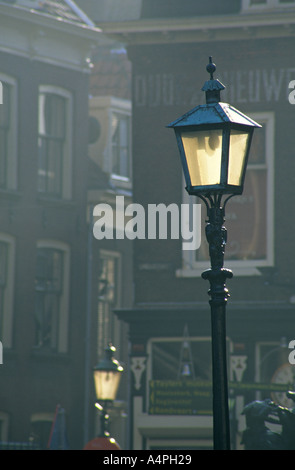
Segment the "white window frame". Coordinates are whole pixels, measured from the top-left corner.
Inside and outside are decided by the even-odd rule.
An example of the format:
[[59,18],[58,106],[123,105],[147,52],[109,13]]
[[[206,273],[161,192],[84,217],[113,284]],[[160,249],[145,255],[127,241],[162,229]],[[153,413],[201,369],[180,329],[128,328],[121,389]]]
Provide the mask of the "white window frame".
[[[113,260],[117,263],[117,284],[115,287],[116,294],[115,303],[112,308],[119,308],[121,301],[122,269],[122,260],[120,252],[105,250],[99,250],[99,264],[101,259],[105,258]],[[120,322],[118,318],[111,312],[111,319],[113,322],[112,328],[114,336],[112,339],[113,344],[120,345]],[[110,338],[102,338],[101,332],[98,330],[97,339],[98,337],[97,352],[97,356],[102,357],[104,349],[106,346],[106,342],[110,340]],[[97,313],[99,316],[99,305],[97,305]],[[102,300],[98,299],[98,302],[103,302]],[[99,324],[99,317],[98,319],[98,326]]]
[[9,152],[9,158],[7,158],[7,166],[6,183],[6,187],[0,189],[3,191],[11,190],[14,191],[17,189],[18,183],[18,137],[17,139],[18,131],[18,88],[16,79],[6,74],[0,73],[0,80],[2,83],[5,82],[11,87],[11,101],[10,118],[8,139],[9,139],[8,145],[9,147],[8,154]]
[[[72,169],[73,165],[72,160],[73,144],[72,146],[73,132],[73,98],[71,93],[67,90],[63,88],[50,85],[39,85],[38,99],[41,93],[53,94],[58,95],[66,99],[66,133],[63,156],[62,173],[61,189],[61,193],[60,197],[63,199],[68,199],[68,200],[72,198]],[[55,196],[45,192],[39,191],[39,195],[43,195],[45,197],[53,197]],[[39,103],[38,105],[38,128],[39,126]],[[38,130],[38,138],[39,136],[39,128]],[[39,164],[38,169],[39,171]]]
[[[266,135],[265,150],[267,165],[267,186],[266,190],[267,194],[266,221],[267,254],[265,259],[249,260],[233,260],[229,261],[230,267],[233,271],[235,276],[245,276],[262,275],[258,267],[270,267],[274,265],[274,157],[275,145],[274,141],[275,119],[273,112],[263,112],[259,113],[251,113],[250,116],[256,121],[266,125]],[[197,261],[195,258],[195,251],[182,250],[183,267],[175,272],[178,277],[200,277],[203,271],[210,267],[208,261]],[[192,201],[193,198],[187,194],[184,188],[183,195],[183,203],[190,204],[201,201]],[[202,204],[202,219],[206,216],[204,207]],[[225,265],[227,264],[226,257],[226,247],[225,250]],[[252,165],[248,163],[248,169],[251,169]],[[252,166],[258,169],[258,163]],[[201,233],[201,237],[205,237],[205,233]]]
[[15,264],[15,241],[14,237],[4,233],[0,233],[0,242],[6,243],[8,247],[7,260],[7,283],[5,288],[4,295],[2,327],[2,338],[0,338],[3,344],[3,349],[12,348],[13,344],[13,317],[14,295]]
[[68,353],[69,308],[70,304],[70,249],[68,245],[62,242],[54,240],[39,240],[37,243],[37,248],[45,248],[59,250],[63,252],[63,287],[62,294],[60,298],[60,314],[58,328],[57,348],[56,349],[57,353]]
[[[113,109],[110,110],[111,125],[110,130],[111,128],[110,138],[111,136],[110,143],[110,155],[111,153],[110,160],[111,166],[110,170],[111,178],[116,182],[120,184],[130,182],[131,176],[131,118],[130,114],[125,111]],[[123,175],[113,172],[113,151],[114,145],[112,139],[112,121],[115,114],[119,119],[124,119],[124,118],[128,120],[126,141],[127,139],[127,147],[128,155],[127,153],[128,167],[128,175]]]
[[281,0],[266,0],[265,3],[257,4],[251,4],[251,0],[242,0],[242,10],[243,12],[247,12],[251,11],[256,12],[260,10],[268,9],[273,8],[290,8],[295,7],[295,3],[283,3],[279,1]]
[[[89,146],[89,152],[90,156],[104,172],[108,174],[113,185],[119,188],[128,190],[132,190],[132,115],[132,105],[130,100],[123,99],[111,96],[97,96],[91,98],[89,102],[90,115],[96,118],[100,125],[100,134],[96,142],[95,142]],[[112,119],[113,113],[123,116],[128,117],[130,121],[129,130],[129,146],[129,173],[128,177],[114,174],[112,171]]]
[[[131,154],[132,156],[131,135],[131,106],[130,101],[111,97],[110,102],[108,113],[109,130],[108,135],[108,146],[104,161],[105,169],[110,175],[111,179],[115,186],[126,188],[131,188],[132,172],[132,161]],[[129,142],[129,174],[127,177],[125,176],[114,174],[112,171],[113,164],[112,159],[112,120],[113,114],[124,116],[129,118],[130,122],[129,129],[129,134],[128,138]]]

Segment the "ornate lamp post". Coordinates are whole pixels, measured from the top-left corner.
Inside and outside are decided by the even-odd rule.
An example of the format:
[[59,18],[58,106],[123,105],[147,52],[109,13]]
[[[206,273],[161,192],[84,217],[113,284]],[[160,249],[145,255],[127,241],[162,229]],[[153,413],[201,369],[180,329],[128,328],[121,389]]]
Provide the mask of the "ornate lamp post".
[[108,437],[109,433],[107,429],[107,420],[108,422],[107,408],[111,402],[115,400],[121,377],[123,370],[123,368],[116,359],[113,358],[116,348],[110,344],[105,350],[105,357],[95,366],[93,371],[95,387],[96,397],[98,401],[98,406],[101,410],[101,437]]
[[206,205],[208,218],[206,229],[206,237],[209,244],[209,251],[211,267],[202,274],[203,279],[208,279],[210,286],[209,295],[210,295],[212,339],[213,396],[214,449],[230,449],[230,441],[227,380],[226,337],[226,305],[229,295],[225,280],[234,276],[231,270],[224,268],[224,254],[227,237],[227,232],[224,226],[225,208],[227,201],[234,195],[242,194],[248,157],[254,128],[261,126],[257,123],[227,103],[220,102],[220,93],[225,87],[220,81],[213,78],[216,67],[210,56],[207,70],[210,75],[210,80],[206,81],[202,89],[206,94],[206,104],[197,106],[167,126],[174,129],[181,158],[188,193],[202,199]]

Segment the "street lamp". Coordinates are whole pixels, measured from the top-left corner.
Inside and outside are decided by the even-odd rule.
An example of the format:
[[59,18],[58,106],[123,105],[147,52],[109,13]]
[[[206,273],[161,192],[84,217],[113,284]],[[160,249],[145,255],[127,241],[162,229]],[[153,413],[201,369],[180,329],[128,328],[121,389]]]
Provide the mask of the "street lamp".
[[96,397],[98,401],[97,407],[101,410],[101,437],[108,437],[109,433],[107,429],[107,420],[108,422],[107,408],[110,403],[115,400],[121,377],[123,370],[123,368],[117,360],[113,358],[116,348],[110,344],[105,350],[105,356],[94,368],[93,372],[95,387]]
[[220,102],[220,93],[225,87],[220,81],[213,78],[216,67],[210,56],[207,71],[210,75],[210,79],[206,81],[202,89],[206,95],[206,104],[197,106],[167,126],[174,129],[181,158],[186,184],[186,190],[191,195],[198,196],[206,205],[208,218],[206,228],[206,237],[208,242],[211,267],[202,274],[203,279],[209,279],[210,287],[209,291],[211,311],[212,345],[214,449],[230,449],[229,413],[228,408],[227,370],[226,347],[226,322],[225,318],[226,304],[229,294],[225,283],[227,278],[233,277],[232,271],[223,267],[227,232],[224,226],[225,206],[228,200],[235,195],[242,194],[248,157],[254,128],[262,127],[260,125],[227,103]]

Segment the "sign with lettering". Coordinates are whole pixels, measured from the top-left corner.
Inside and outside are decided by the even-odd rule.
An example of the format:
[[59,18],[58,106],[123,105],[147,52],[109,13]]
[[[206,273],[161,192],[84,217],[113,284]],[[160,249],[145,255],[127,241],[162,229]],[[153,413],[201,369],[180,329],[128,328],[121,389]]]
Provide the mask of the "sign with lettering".
[[[194,381],[190,380],[170,381],[152,380],[149,384],[149,414],[160,415],[212,415],[212,383],[205,381]],[[229,382],[229,388],[237,394],[242,394],[251,391],[262,391],[269,392],[276,391],[285,392],[289,390],[290,385],[286,384],[241,383],[237,382]]]
[[[222,95],[223,102],[238,103],[267,103],[288,102],[290,91],[289,86],[290,82],[295,76],[295,68],[274,68],[268,69],[254,69],[225,71],[218,73],[218,78],[226,87]],[[177,73],[148,73],[136,74],[134,78],[134,104],[138,107],[151,107],[149,108],[168,106],[186,105],[189,107],[204,103],[204,93],[195,86],[195,76],[192,84],[187,74]]]
[[150,382],[149,413],[151,414],[184,415],[191,415],[212,414],[212,400],[211,383],[207,382],[185,380],[181,381],[164,381],[156,380]]

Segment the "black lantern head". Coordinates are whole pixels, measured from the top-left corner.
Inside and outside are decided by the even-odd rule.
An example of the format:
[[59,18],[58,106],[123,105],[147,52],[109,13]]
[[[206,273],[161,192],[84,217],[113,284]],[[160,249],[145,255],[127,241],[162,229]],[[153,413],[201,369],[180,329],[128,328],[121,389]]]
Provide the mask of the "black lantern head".
[[213,74],[216,68],[210,56],[207,70],[210,74],[210,79],[206,81],[202,89],[206,94],[206,104],[197,106],[167,126],[174,129],[181,158],[188,193],[192,195],[199,195],[208,196],[214,194],[241,194],[243,190],[244,180],[250,146],[253,133],[255,127],[262,126],[227,103],[220,102],[220,92],[226,87],[218,80],[213,79]]

